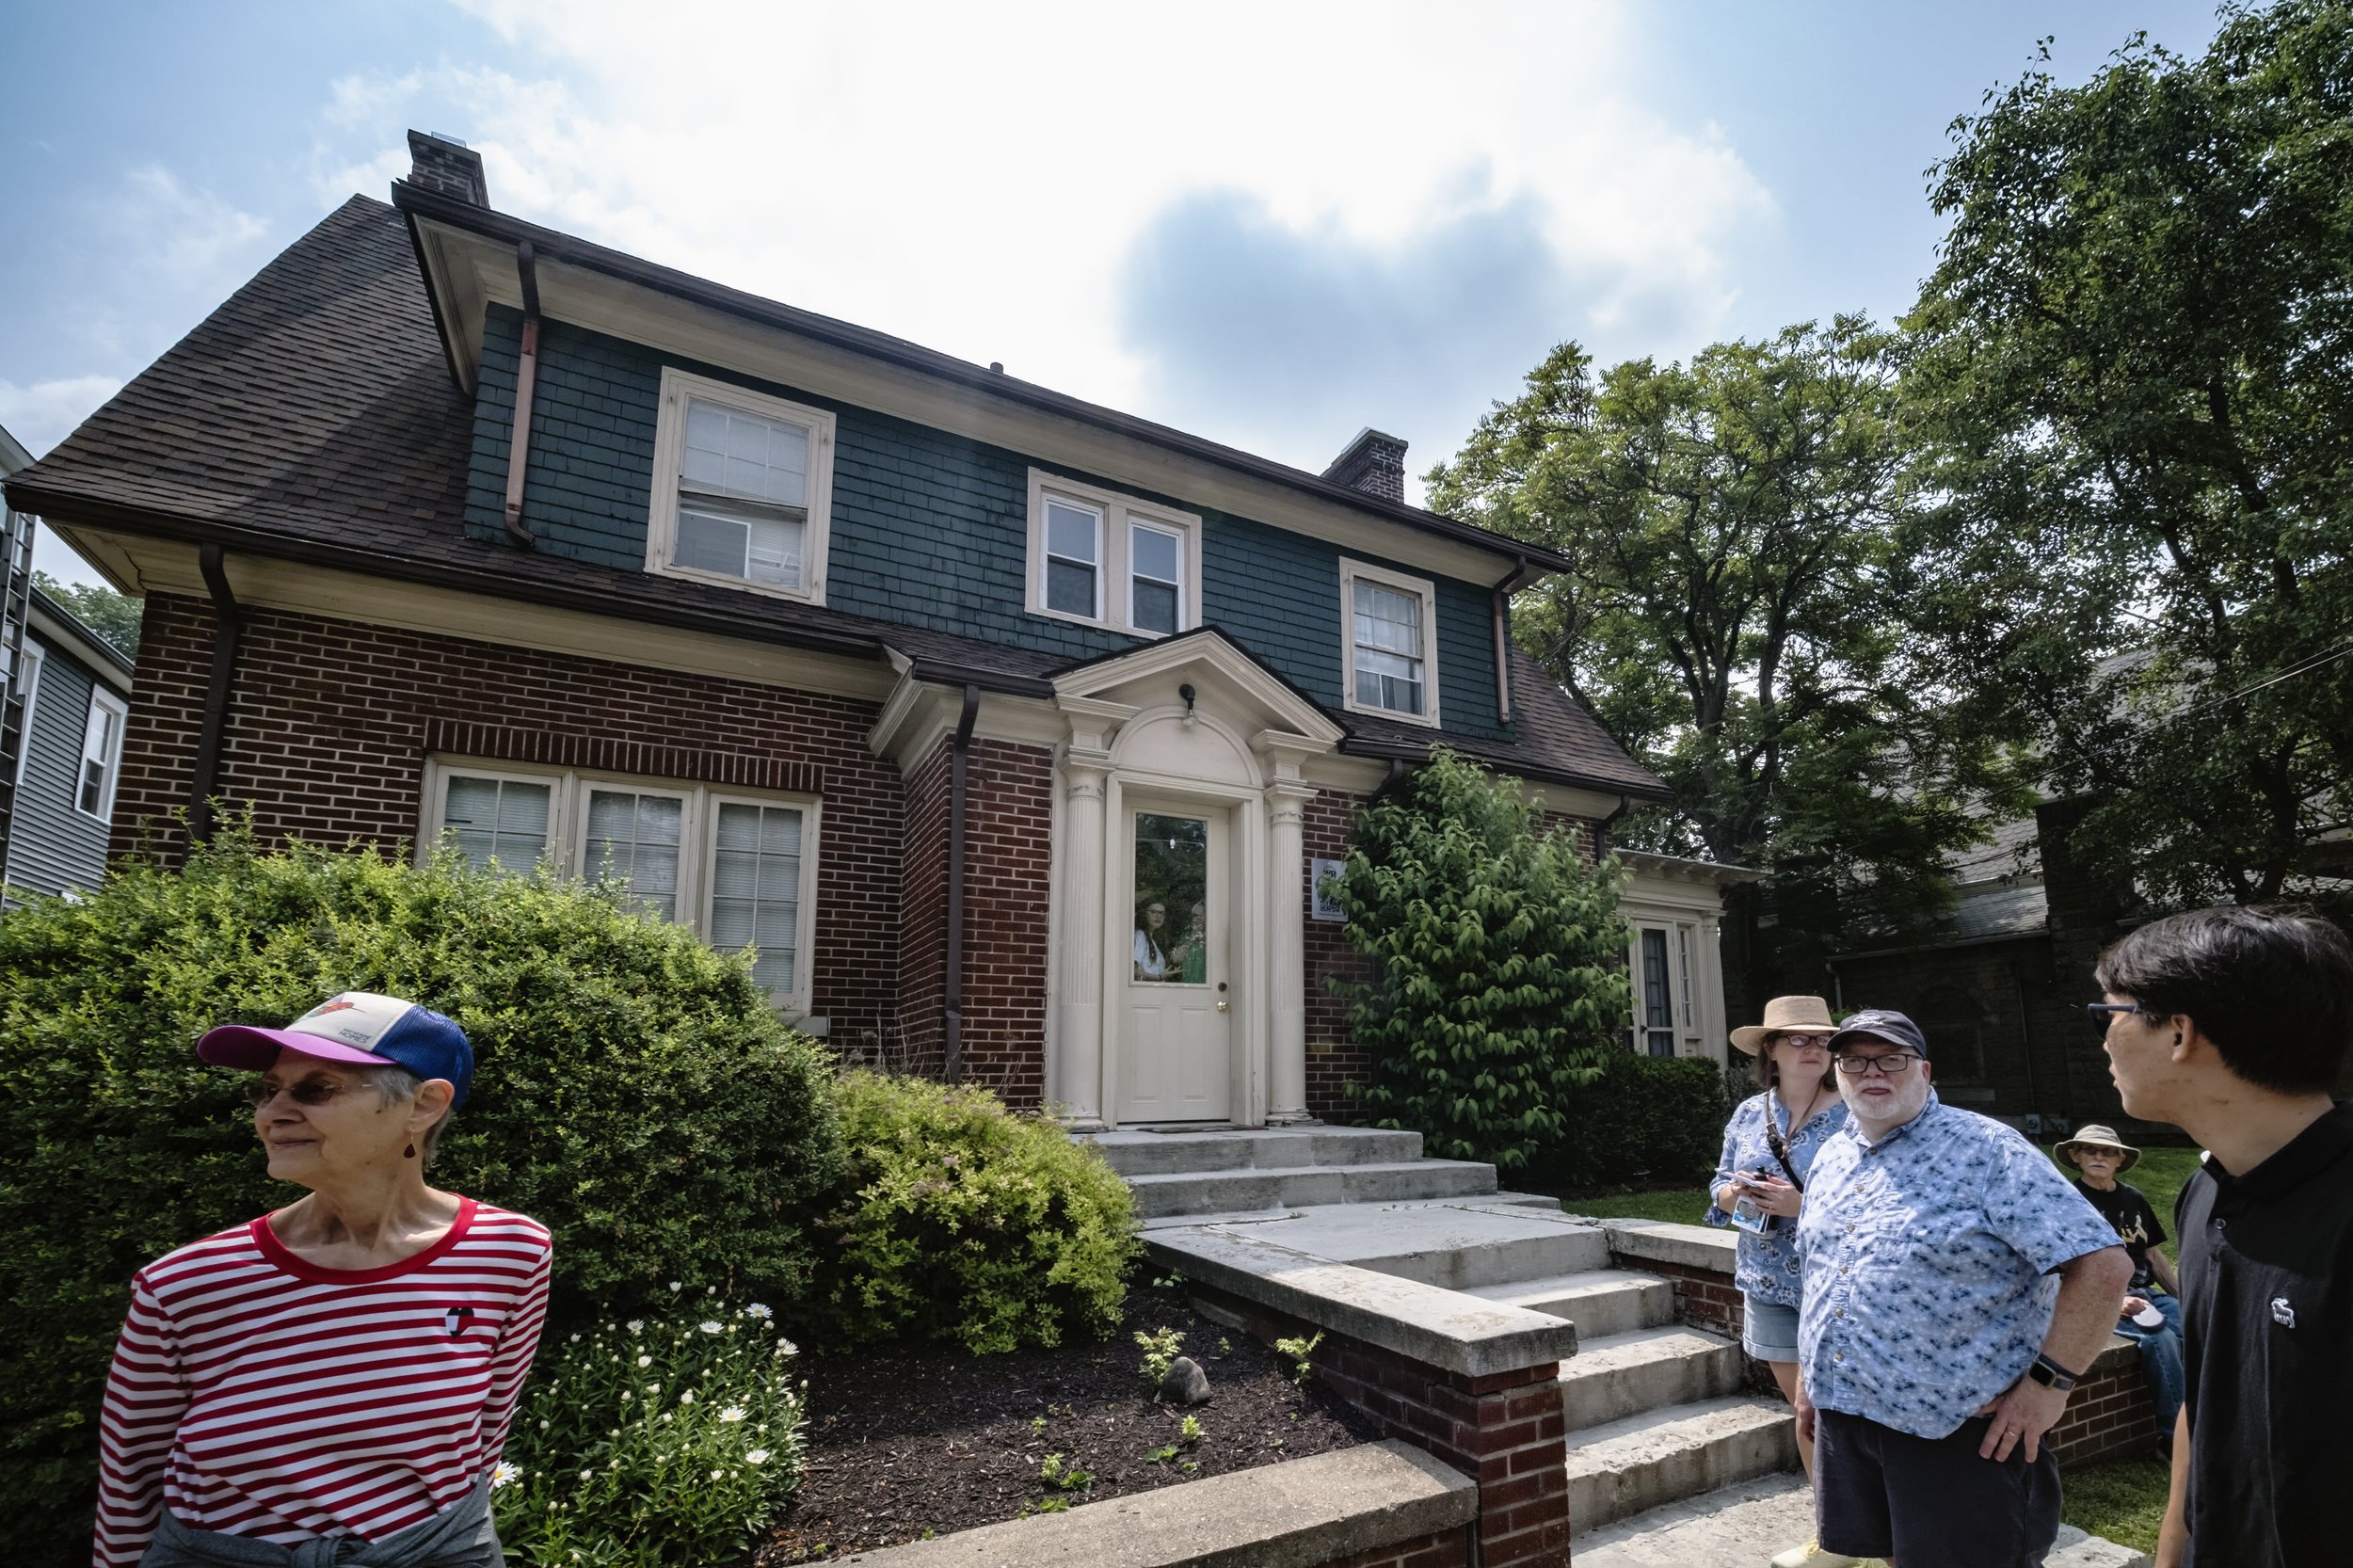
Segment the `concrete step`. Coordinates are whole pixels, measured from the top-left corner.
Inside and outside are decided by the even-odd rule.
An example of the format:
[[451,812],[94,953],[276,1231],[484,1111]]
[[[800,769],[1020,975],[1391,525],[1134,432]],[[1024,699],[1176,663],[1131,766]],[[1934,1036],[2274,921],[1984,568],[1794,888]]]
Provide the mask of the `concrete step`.
[[1578,1534],[1665,1504],[1798,1465],[1793,1416],[1779,1400],[1728,1398],[1651,1411],[1570,1434],[1566,1456],[1573,1530]]
[[[1360,1267],[1464,1292],[1606,1269],[1610,1261],[1607,1234],[1600,1229],[1545,1223],[1543,1210],[1488,1207],[1484,1197],[1470,1200],[1489,1215],[1497,1233],[1486,1237],[1466,1236],[1467,1225],[1449,1226],[1444,1217],[1377,1215],[1375,1233],[1344,1259]],[[1509,1228],[1507,1217],[1524,1212],[1531,1223]]]
[[1336,1205],[1374,1205],[1417,1200],[1478,1196],[1495,1191],[1495,1168],[1481,1163],[1424,1160],[1411,1161],[1139,1175],[1127,1177],[1140,1219],[1183,1214],[1222,1214]]
[[1081,1136],[1077,1140],[1095,1147],[1116,1173],[1128,1177],[1241,1170],[1277,1170],[1344,1165],[1407,1162],[1420,1159],[1423,1150],[1420,1133],[1359,1128],[1129,1128]]
[[1484,1299],[1565,1319],[1577,1324],[1580,1345],[1639,1329],[1662,1326],[1675,1320],[1675,1304],[1672,1282],[1660,1276],[1625,1270],[1604,1268],[1525,1281],[1474,1287],[1467,1292]]
[[1743,1354],[1737,1343],[1678,1324],[1640,1329],[1592,1340],[1580,1330],[1577,1355],[1563,1363],[1561,1372],[1567,1429],[1574,1433],[1652,1411],[1718,1399],[1737,1393],[1746,1373]]

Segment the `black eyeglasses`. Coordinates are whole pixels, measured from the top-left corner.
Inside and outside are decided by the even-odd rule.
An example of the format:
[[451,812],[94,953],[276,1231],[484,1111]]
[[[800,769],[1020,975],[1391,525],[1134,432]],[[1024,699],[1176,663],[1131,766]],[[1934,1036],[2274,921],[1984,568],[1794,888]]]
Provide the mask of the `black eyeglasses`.
[[248,1083],[243,1092],[249,1104],[257,1109],[268,1103],[282,1091],[297,1104],[308,1107],[316,1107],[328,1103],[347,1086],[322,1080],[312,1078],[276,1089],[258,1080]]
[[2113,1004],[2103,1001],[2083,1004],[2095,1035],[2105,1040],[2114,1016],[2121,1015],[2140,1014],[2151,1016],[2160,1016],[2137,1003]]
[[1875,1070],[1891,1079],[1907,1073],[1913,1064],[1924,1059],[1917,1053],[1899,1051],[1872,1056],[1838,1055],[1833,1059],[1836,1069],[1841,1075],[1850,1077],[1863,1076]]

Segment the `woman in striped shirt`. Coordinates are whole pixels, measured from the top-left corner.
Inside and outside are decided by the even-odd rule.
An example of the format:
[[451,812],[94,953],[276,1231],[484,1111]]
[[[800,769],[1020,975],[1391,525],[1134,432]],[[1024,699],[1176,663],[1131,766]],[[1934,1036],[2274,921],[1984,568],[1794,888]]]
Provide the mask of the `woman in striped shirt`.
[[472,1049],[454,1021],[411,1003],[367,993],[344,993],[280,1030],[233,1026],[209,1031],[197,1048],[206,1062],[257,1071],[255,1124],[273,1176],[311,1189],[291,1206],[172,1252],[137,1273],[103,1405],[95,1568],[218,1568],[333,1562],[346,1568],[498,1568],[504,1560],[489,1516],[488,1491],[544,1319],[552,1252],[547,1230],[533,1220],[427,1186],[423,1173],[472,1078]]

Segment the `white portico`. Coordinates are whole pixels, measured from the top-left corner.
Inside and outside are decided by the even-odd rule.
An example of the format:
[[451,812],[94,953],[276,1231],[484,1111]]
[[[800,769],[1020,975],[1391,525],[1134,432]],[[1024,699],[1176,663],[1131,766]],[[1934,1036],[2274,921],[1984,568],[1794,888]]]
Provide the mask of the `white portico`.
[[1214,631],[1202,631],[1067,671],[1053,680],[1066,730],[1057,754],[1047,1055],[1049,1096],[1080,1130],[1143,1122],[1212,1122],[1252,1127],[1305,1120],[1303,810],[1337,764],[1354,776],[1365,764],[1334,755],[1343,731],[1305,698]]

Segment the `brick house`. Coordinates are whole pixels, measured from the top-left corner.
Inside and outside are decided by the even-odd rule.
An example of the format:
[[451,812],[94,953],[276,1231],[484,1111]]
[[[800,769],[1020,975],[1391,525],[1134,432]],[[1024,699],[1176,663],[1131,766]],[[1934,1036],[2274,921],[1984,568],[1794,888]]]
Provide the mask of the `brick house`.
[[[1321,476],[1285,467],[861,328],[751,296],[505,216],[488,206],[478,154],[412,132],[413,169],[386,204],[356,197],[302,237],[50,455],[8,483],[10,504],[42,516],[147,609],[114,814],[114,846],[178,844],[177,810],[203,832],[212,798],[248,804],[265,834],[457,846],[472,858],[611,873],[721,948],[757,944],[760,978],[847,1057],[991,1084],[1017,1103],[1058,1102],[1079,1124],[1200,1119],[1251,1125],[1337,1113],[1363,1066],[1321,981],[1348,956],[1310,894],[1311,863],[1339,855],[1353,808],[1439,740],[1518,778],[1599,845],[1612,815],[1661,788],[1510,642],[1509,595],[1563,560],[1404,503],[1402,441],[1368,430]],[[1687,919],[1684,952],[1711,953],[1710,909],[1669,892],[1660,920]]]

